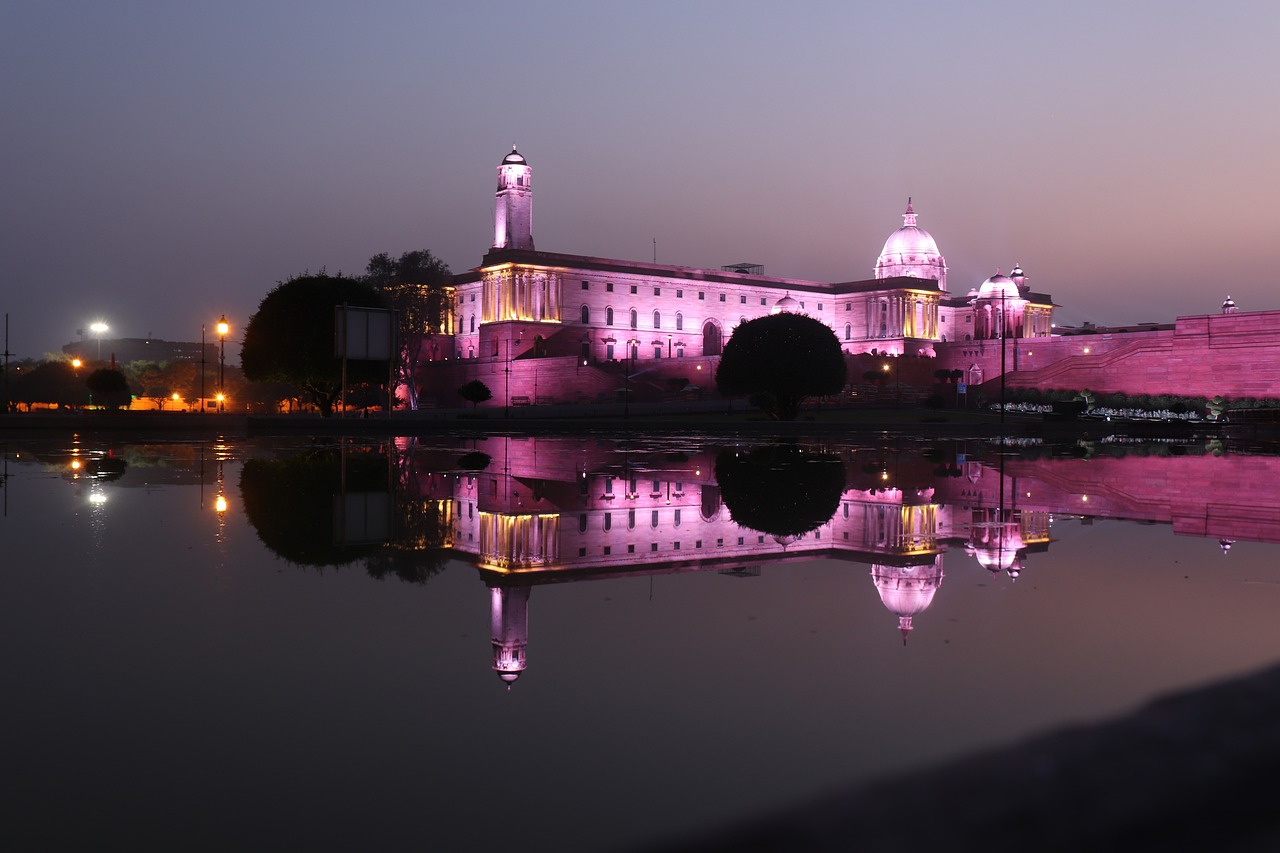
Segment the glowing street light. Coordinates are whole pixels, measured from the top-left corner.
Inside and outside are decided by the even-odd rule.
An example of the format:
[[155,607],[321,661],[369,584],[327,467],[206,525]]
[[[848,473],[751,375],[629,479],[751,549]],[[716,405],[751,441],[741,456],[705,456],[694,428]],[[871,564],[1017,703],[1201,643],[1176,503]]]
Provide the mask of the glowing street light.
[[96,321],[90,325],[90,331],[94,333],[97,338],[97,358],[100,363],[101,360],[101,341],[103,334],[109,331],[109,326],[105,323],[101,321]]
[[229,324],[224,313],[217,324],[216,329],[220,339],[219,391],[217,398],[219,411],[225,411],[224,403],[225,381],[225,344],[226,336],[229,331]]

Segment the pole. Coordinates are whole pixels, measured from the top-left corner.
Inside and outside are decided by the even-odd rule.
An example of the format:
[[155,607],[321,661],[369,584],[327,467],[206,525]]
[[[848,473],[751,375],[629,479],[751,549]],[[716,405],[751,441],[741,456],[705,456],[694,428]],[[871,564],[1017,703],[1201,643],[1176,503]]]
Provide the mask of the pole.
[[506,358],[504,370],[505,378],[504,419],[509,418],[510,404],[510,363],[511,359],[509,329],[508,332],[508,338],[505,339],[506,347]]
[[226,328],[225,315],[223,315],[223,320],[219,323],[220,339],[219,382],[219,411],[225,413],[225,331],[222,331]]
[[1002,436],[1005,422],[1006,408],[1006,328],[1007,324],[1006,313],[1006,292],[1002,285],[1001,292],[1000,327],[1001,353],[1001,378],[1000,411],[1000,421],[1002,428]]
[[202,323],[201,330],[201,357],[199,408],[203,414],[205,407],[205,395],[206,353],[206,325]]

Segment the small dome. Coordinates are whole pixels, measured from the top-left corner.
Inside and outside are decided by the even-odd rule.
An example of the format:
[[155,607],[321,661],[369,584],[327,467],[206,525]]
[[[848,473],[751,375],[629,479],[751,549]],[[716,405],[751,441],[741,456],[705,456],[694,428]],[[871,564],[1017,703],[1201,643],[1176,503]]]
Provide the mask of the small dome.
[[527,165],[527,161],[525,159],[516,149],[514,144],[512,150],[502,161],[502,165]]
[[770,314],[789,313],[799,313],[800,304],[799,301],[789,296],[789,293],[777,301],[772,308]]
[[502,681],[508,684],[514,683],[520,676],[520,672],[500,672],[498,676]]
[[997,269],[997,273],[983,282],[978,291],[978,297],[998,299],[1002,297],[1007,298],[1017,298],[1021,295],[1018,287],[1011,278],[1002,274]]

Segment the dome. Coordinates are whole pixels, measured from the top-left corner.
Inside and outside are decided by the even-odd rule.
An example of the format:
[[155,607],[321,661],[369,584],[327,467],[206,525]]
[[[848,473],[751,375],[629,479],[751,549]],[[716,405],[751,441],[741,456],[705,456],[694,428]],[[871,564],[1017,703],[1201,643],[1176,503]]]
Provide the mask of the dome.
[[985,299],[999,299],[1003,297],[1011,299],[1020,297],[1020,292],[1015,282],[1009,277],[1002,274],[997,270],[996,274],[985,280],[978,290],[978,297]]
[[527,162],[523,156],[517,151],[515,146],[513,144],[513,149],[502,161],[502,165],[527,165]]
[[800,304],[799,301],[789,296],[789,293],[777,301],[772,308],[770,314],[789,313],[799,313]]
[[934,239],[928,232],[916,224],[916,214],[910,199],[903,215],[904,225],[889,236],[877,261],[875,275],[877,279],[901,276],[907,276],[938,281],[941,289],[946,291],[946,265]]

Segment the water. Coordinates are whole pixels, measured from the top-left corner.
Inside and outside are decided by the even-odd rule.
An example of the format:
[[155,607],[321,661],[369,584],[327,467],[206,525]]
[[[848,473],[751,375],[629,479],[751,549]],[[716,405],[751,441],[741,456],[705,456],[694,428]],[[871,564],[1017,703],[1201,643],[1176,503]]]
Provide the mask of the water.
[[[3,814],[10,836],[54,846],[93,846],[110,837],[145,849],[421,847],[454,850],[614,850],[773,811],[843,784],[891,775],[1070,724],[1103,721],[1160,695],[1252,671],[1280,658],[1272,623],[1280,605],[1278,460],[1209,445],[998,449],[986,444],[879,439],[869,444],[818,442],[764,457],[744,442],[678,437],[622,443],[590,439],[298,440],[146,444],[124,440],[9,441],[0,500],[0,658],[6,678]],[[831,520],[800,536],[786,525],[830,508]],[[763,533],[733,523],[755,512],[779,527]]]

